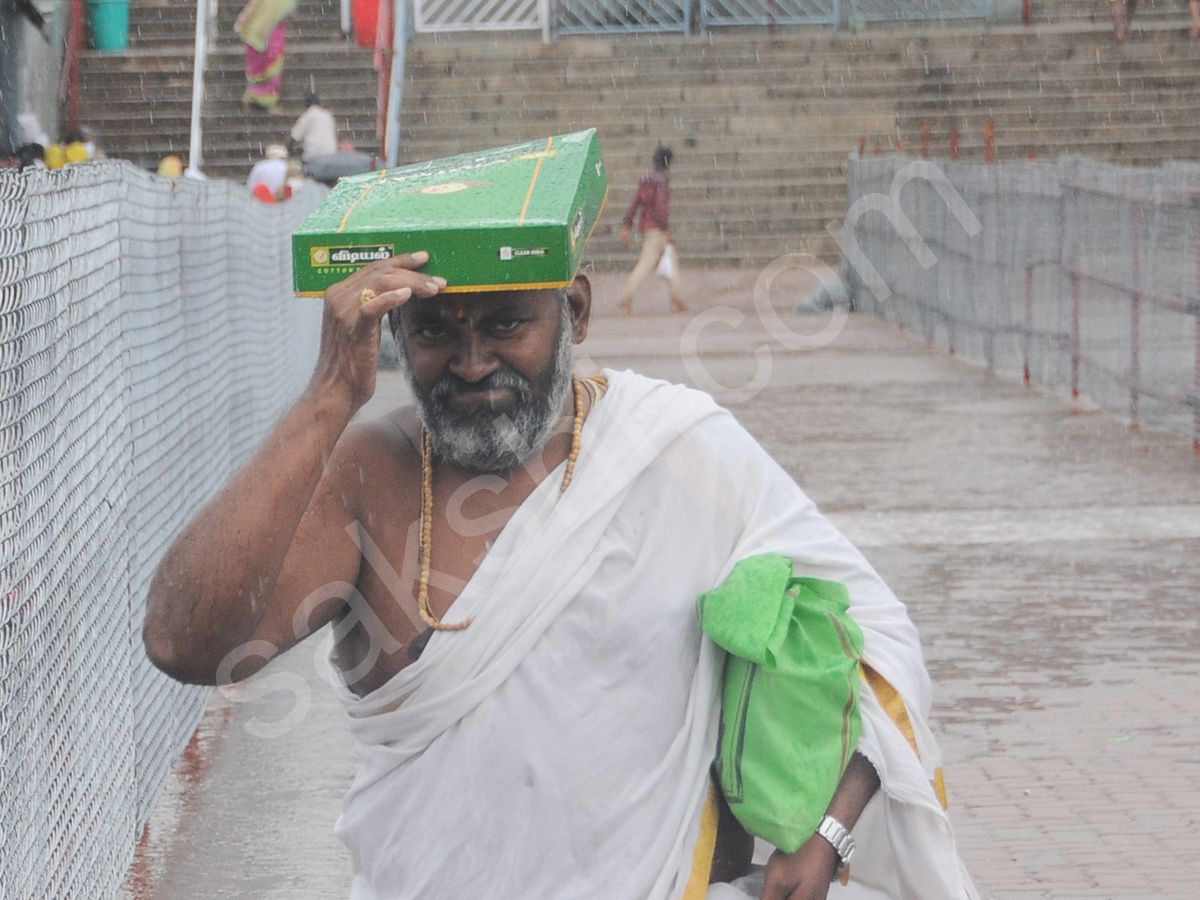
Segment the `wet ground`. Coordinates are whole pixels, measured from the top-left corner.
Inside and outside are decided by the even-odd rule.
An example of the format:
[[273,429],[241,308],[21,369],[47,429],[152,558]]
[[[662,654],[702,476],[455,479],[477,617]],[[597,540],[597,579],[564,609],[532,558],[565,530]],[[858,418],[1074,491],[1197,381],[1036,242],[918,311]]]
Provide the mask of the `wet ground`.
[[[1182,438],[1131,430],[1085,403],[1025,388],[936,350],[878,320],[851,316],[828,346],[806,352],[786,349],[829,325],[828,319],[760,316],[750,303],[754,273],[688,273],[695,314],[668,317],[662,284],[648,285],[633,319],[613,315],[619,279],[597,278],[597,309],[582,364],[627,367],[677,380],[700,381],[719,395],[869,557],[907,603],[920,629],[936,687],[933,728],[941,740],[953,817],[963,853],[984,897],[997,900],[1137,898],[1192,900],[1200,880],[1200,463]],[[338,898],[349,887],[348,858],[330,830],[354,771],[353,748],[331,695],[321,683],[311,641],[273,664],[271,694],[246,686],[218,696],[152,820],[125,891],[127,897],[173,900],[212,898]],[[398,374],[385,371],[367,415],[400,401],[406,392]],[[772,298],[782,304],[800,287],[779,282]],[[759,373],[762,390],[742,390]],[[730,307],[698,318],[703,307]]]

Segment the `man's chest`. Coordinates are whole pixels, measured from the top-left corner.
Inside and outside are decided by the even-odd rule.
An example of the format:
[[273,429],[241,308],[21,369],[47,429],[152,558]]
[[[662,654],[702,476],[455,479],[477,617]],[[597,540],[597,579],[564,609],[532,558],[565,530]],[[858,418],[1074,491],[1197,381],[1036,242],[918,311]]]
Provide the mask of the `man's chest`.
[[352,688],[362,695],[382,684],[417,659],[431,628],[428,617],[421,614],[420,597],[426,595],[425,613],[452,626],[456,621],[453,603],[472,581],[497,538],[504,531],[535,484],[506,483],[485,477],[469,482],[451,479],[434,486],[431,504],[399,492],[380,491],[362,499],[356,539],[362,559],[355,588],[364,603],[352,606],[338,627],[335,657],[343,671],[361,674]]

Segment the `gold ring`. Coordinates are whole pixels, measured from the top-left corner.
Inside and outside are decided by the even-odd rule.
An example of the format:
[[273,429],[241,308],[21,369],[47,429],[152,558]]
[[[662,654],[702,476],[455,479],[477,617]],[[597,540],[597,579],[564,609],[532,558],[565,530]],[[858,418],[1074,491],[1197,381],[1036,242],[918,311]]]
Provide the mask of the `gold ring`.
[[360,306],[374,299],[377,295],[373,289],[369,288],[364,288],[360,294],[359,299]]

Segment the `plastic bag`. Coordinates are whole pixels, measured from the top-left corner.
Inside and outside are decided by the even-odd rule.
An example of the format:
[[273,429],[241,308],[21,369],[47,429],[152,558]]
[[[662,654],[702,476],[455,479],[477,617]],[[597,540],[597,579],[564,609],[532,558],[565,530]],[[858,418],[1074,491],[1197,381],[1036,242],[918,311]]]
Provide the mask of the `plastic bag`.
[[664,279],[669,281],[674,278],[678,270],[676,256],[676,252],[673,243],[667,243],[656,267],[655,274]]

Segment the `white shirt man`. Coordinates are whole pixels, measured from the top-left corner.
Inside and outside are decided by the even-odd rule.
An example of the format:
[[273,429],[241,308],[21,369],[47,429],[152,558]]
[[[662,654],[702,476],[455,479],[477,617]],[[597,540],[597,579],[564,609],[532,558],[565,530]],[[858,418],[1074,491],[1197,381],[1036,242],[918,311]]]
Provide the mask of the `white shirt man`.
[[301,147],[301,159],[306,163],[318,158],[331,155],[338,151],[338,139],[335,119],[331,111],[321,106],[318,98],[310,93],[306,99],[307,108],[297,119],[290,132],[291,140]]

